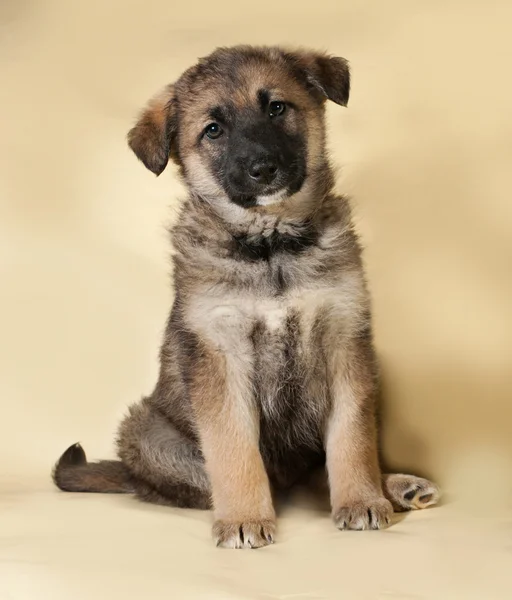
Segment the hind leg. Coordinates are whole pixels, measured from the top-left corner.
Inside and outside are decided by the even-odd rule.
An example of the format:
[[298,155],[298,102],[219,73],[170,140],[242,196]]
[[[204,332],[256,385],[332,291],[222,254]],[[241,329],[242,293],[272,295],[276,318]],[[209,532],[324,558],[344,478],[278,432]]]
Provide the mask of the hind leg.
[[204,461],[198,445],[178,431],[169,420],[164,417],[152,407],[149,400],[145,399],[140,403],[131,407],[129,414],[121,424],[118,439],[118,453],[123,463],[127,466],[134,477],[134,493],[140,499],[149,502],[187,508],[209,509],[211,505],[210,483],[204,467]]
[[382,477],[382,483],[384,495],[392,504],[395,512],[401,512],[410,510],[421,509],[437,504],[440,498],[440,491],[437,485],[426,479],[406,474],[384,474]]
[[203,510],[208,510],[212,508],[210,494],[186,484],[172,484],[153,486],[147,482],[140,480],[135,483],[134,490],[135,496],[140,500],[150,503],[181,508],[191,508]]

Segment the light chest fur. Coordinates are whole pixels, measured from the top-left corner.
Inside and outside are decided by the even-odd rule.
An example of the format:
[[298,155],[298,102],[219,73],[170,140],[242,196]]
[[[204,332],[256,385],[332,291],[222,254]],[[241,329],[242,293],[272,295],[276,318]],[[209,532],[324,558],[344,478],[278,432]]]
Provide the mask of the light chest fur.
[[[228,370],[239,375],[232,383],[234,394],[244,398],[243,389],[248,381],[252,390],[249,411],[258,415],[260,426],[260,446],[267,468],[280,468],[271,475],[284,486],[291,484],[314,464],[323,460],[322,438],[331,403],[330,391],[326,378],[327,361],[335,344],[341,352],[344,346],[368,324],[368,297],[361,268],[342,267],[325,277],[322,264],[334,250],[332,234],[327,234],[315,247],[298,253],[279,252],[268,259],[241,264],[239,260],[228,257],[215,261],[215,283],[209,276],[203,285],[196,285],[187,303],[184,319],[187,326],[226,358]],[[234,278],[244,285],[225,285]],[[275,277],[280,270],[283,276]]]

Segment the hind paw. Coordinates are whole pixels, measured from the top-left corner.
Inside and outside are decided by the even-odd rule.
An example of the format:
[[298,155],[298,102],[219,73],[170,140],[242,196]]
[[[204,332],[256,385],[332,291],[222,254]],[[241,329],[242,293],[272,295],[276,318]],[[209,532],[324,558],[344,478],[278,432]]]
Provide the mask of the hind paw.
[[388,474],[383,476],[383,488],[385,496],[390,500],[396,513],[411,510],[423,509],[437,504],[440,498],[440,491],[438,486],[429,480],[411,475],[401,474]]

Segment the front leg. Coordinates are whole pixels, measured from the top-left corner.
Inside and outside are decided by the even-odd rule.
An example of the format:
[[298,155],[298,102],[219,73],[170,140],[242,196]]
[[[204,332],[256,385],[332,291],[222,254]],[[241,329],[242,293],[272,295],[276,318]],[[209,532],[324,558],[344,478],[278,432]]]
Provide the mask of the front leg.
[[211,484],[215,523],[213,527],[213,535],[218,546],[233,548],[256,548],[273,543],[275,528],[275,516],[268,478],[259,449],[259,418],[252,391],[252,363],[250,349],[246,347],[240,327],[233,327],[233,347],[229,346],[230,327],[237,324],[227,319],[216,326],[223,344],[216,344],[198,338],[196,357],[191,375],[190,392],[207,470]]
[[383,495],[378,457],[374,402],[375,394],[375,381],[373,365],[374,361],[371,339],[359,338],[350,342],[349,346],[334,351],[328,362],[328,374],[332,398],[332,407],[327,426],[326,439],[326,451],[333,521],[338,528],[355,530],[378,529],[388,526],[393,510],[391,504]]

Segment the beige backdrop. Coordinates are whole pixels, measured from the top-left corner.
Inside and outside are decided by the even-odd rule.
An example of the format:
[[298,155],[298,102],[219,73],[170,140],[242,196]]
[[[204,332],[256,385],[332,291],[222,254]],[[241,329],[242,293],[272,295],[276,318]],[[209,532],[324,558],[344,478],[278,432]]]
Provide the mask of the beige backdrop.
[[[53,461],[68,444],[80,440],[92,457],[112,457],[114,429],[127,404],[150,391],[156,379],[158,345],[170,303],[168,247],[165,230],[182,191],[171,169],[156,180],[127,149],[124,136],[145,100],[214,46],[236,43],[290,43],[322,48],[350,59],[354,84],[348,108],[329,107],[329,132],[334,161],[343,167],[338,187],[353,196],[373,294],[377,343],[382,362],[384,394],[384,452],[392,466],[428,473],[446,488],[451,512],[429,511],[428,524],[464,513],[505,519],[509,530],[512,492],[512,309],[512,204],[510,194],[512,141],[510,1],[319,0],[314,3],[222,0],[180,3],[160,0],[3,0],[0,6],[0,405],[0,490],[6,507],[0,516],[14,540],[21,530],[30,537],[40,525],[27,525],[30,510],[54,515],[72,506],[51,488],[47,477]],[[159,517],[174,537],[165,514],[118,499],[91,498],[80,504],[80,516],[97,507],[96,519],[115,519],[114,502],[125,512],[122,530],[141,514]],[[7,567],[12,597],[38,599],[19,572]],[[193,516],[196,549],[208,543],[207,516]],[[7,542],[0,555],[7,563],[24,560]],[[305,584],[303,598],[331,597]],[[70,512],[66,532],[71,537],[78,516]],[[252,584],[264,595],[267,590],[256,575]],[[243,595],[239,589],[232,598],[289,596]],[[181,597],[204,597],[183,588]],[[91,536],[86,554],[97,552]]]

